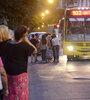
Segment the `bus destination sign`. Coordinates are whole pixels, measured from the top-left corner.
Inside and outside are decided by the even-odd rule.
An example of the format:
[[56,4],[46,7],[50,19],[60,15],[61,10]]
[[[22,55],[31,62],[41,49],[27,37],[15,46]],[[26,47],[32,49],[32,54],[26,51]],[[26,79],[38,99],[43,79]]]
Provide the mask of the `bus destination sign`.
[[71,15],[76,16],[86,16],[90,15],[90,10],[73,10],[72,12],[71,10]]

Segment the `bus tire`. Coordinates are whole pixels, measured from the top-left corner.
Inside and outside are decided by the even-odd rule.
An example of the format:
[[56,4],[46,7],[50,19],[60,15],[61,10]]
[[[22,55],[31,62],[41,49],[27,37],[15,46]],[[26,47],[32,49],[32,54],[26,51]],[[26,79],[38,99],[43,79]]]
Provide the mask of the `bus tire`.
[[75,56],[74,59],[74,61],[78,61],[79,60],[79,56]]
[[69,55],[67,55],[68,62],[69,61],[73,61],[74,57],[75,56]]

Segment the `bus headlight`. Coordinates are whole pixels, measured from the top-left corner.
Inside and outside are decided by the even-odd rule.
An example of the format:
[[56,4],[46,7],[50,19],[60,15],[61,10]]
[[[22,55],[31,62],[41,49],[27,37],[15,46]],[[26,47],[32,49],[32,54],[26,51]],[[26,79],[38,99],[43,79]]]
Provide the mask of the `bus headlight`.
[[73,51],[74,48],[72,46],[68,46],[67,48],[69,51]]

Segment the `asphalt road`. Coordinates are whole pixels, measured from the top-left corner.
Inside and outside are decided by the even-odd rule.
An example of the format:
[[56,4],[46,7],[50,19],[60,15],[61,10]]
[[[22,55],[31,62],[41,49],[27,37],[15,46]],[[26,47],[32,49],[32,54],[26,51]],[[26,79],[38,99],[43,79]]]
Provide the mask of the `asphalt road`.
[[66,56],[61,56],[60,59],[60,63],[53,63],[41,64],[40,62],[36,64],[30,64],[30,58],[29,61],[28,67],[29,85],[29,100],[90,100],[90,59],[89,61],[85,60],[79,61],[75,61],[67,62]]

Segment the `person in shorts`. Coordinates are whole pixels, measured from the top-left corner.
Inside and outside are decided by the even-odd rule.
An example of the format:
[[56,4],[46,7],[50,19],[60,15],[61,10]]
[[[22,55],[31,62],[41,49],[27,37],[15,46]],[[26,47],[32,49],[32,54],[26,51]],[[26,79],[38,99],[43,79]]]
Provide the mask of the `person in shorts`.
[[[32,39],[29,41],[36,47],[37,47],[37,43],[38,43],[36,39],[34,38],[34,34],[32,34]],[[35,58],[35,63],[36,61],[36,56],[38,55],[34,54],[31,54],[31,62],[32,64],[34,59],[32,58]]]
[[37,56],[40,48],[39,45],[39,38],[38,40],[39,36],[37,32],[35,35],[35,38],[37,42],[37,47],[36,45],[37,51],[37,53],[35,58],[35,62],[37,62],[38,61]]

